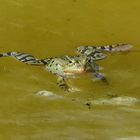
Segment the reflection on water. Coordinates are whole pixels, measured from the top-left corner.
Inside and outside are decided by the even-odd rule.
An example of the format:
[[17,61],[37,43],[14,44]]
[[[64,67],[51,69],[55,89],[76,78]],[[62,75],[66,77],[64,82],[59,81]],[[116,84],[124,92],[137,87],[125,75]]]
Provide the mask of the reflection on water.
[[[97,82],[91,81],[91,75],[83,76],[77,79],[73,79],[69,81],[73,88],[81,90],[74,93],[67,94],[57,87],[56,82],[56,78],[39,67],[28,66],[9,58],[4,58],[0,60],[0,75],[1,79],[0,84],[0,139],[25,140],[29,139],[37,140],[39,139],[44,140],[48,139],[57,140],[101,140],[140,140],[140,123],[139,119],[140,115],[140,106],[139,102],[140,98],[139,90],[140,76],[139,77],[140,65],[139,61],[140,57],[139,52],[134,52],[123,54],[109,55],[107,59],[98,62],[105,69],[101,70],[106,74],[109,81],[109,85],[105,85],[99,81]],[[139,39],[140,29],[138,28],[140,23],[139,16],[139,11],[140,2],[137,0],[133,1],[109,0],[105,2],[100,0],[96,1],[86,0],[81,1],[77,0],[63,0],[59,1],[55,0],[40,1],[34,0],[27,1],[15,0],[1,0],[0,9],[0,52],[14,51],[18,51],[30,53],[40,58],[43,58],[68,54],[74,55],[77,46],[84,45],[99,45],[120,43],[121,42],[134,44],[134,49],[139,50]]]

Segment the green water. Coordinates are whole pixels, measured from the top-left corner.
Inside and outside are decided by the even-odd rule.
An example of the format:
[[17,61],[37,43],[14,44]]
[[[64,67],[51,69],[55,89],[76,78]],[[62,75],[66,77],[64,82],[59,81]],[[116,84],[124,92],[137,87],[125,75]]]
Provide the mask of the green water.
[[[122,104],[117,104],[114,101],[112,104],[100,103],[103,99],[109,101],[111,100],[108,94],[113,94],[122,97],[129,97],[133,99],[140,100],[140,78],[139,74],[140,70],[140,52],[132,52],[127,54],[111,55],[106,59],[98,63],[106,69],[102,71],[106,74],[110,84],[107,86],[100,82],[92,82],[90,75],[80,77],[69,81],[71,86],[79,89],[81,91],[75,93],[67,94],[57,87],[56,82],[56,77],[44,71],[43,68],[30,66],[25,65],[10,58],[4,58],[0,60],[0,140],[140,140],[140,104],[134,102],[128,101],[128,105]],[[74,55],[76,47],[80,45],[99,45],[121,43],[130,43],[134,45],[133,51],[140,49],[139,45],[140,27],[139,29],[140,21],[140,0],[109,0],[105,1],[101,0],[32,0],[0,0],[0,52],[14,51],[18,51],[30,53],[40,58],[56,56],[67,54],[68,55]],[[56,98],[50,99],[49,97],[37,96],[35,93],[42,90],[50,91],[61,98]],[[87,102],[91,102],[91,108],[85,105]],[[94,104],[95,100],[100,104]]]

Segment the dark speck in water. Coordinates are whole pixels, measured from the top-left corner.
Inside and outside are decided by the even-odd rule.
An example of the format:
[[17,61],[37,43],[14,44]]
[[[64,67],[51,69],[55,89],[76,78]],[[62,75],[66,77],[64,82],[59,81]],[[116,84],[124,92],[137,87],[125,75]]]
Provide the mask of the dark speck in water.
[[107,96],[111,98],[115,98],[119,96],[116,94],[108,93]]
[[67,18],[66,21],[68,21],[68,22],[72,20],[69,18]]
[[88,109],[91,109],[91,102],[86,102],[85,105],[88,106]]
[[0,58],[1,57],[4,55],[0,54]]

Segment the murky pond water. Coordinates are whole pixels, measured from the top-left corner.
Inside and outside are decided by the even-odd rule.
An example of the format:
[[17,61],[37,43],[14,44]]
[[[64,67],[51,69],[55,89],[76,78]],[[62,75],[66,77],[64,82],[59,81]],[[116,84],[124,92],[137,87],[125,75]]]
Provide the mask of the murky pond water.
[[[102,71],[106,74],[110,84],[106,85],[100,82],[92,82],[90,75],[80,77],[80,78],[70,80],[70,84],[74,87],[79,89],[80,91],[71,94],[67,94],[57,87],[56,82],[56,77],[46,72],[40,67],[27,66],[10,58],[4,58],[0,60],[0,140],[83,140],[140,140],[140,102],[140,78],[139,74],[140,70],[140,52],[131,52],[127,54],[108,55],[110,56],[106,59],[98,63],[106,69]],[[139,0],[132,1],[130,0],[109,0],[105,1],[97,0],[29,0],[0,0],[0,52],[15,51],[28,52],[40,58],[52,57],[66,54],[74,56],[76,47],[80,45],[99,45],[119,43],[120,42],[134,44],[133,50],[140,50],[139,34],[140,36],[140,21],[139,17],[140,13],[140,4]],[[48,91],[50,96],[40,96],[36,93],[43,90]],[[116,97],[113,98],[109,97],[112,95]]]

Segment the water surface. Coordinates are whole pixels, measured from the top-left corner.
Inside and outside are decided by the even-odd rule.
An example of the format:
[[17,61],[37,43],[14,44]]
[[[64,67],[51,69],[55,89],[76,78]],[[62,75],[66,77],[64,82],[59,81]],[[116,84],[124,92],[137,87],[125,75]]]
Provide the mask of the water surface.
[[[0,60],[0,135],[0,139],[5,140],[65,140],[140,140],[140,102],[139,104],[140,96],[140,78],[139,74],[140,70],[140,65],[139,61],[140,57],[140,52],[133,52],[126,54],[109,55],[107,59],[99,62],[104,68],[103,72],[106,74],[110,84],[107,86],[100,82],[92,82],[91,75],[83,76],[77,79],[70,80],[70,85],[81,90],[77,92],[68,95],[56,86],[56,78],[39,67],[28,66],[9,58],[4,58]],[[140,44],[139,40],[140,30],[139,26],[140,22],[139,16],[140,10],[140,2],[137,0],[133,1],[129,0],[109,0],[105,1],[99,0],[39,0],[0,0],[0,52],[14,51],[18,51],[30,53],[40,58],[43,58],[62,55],[74,55],[76,47],[80,45],[100,45],[120,43],[130,43],[134,45],[133,50],[138,50]],[[36,95],[37,92],[44,90],[54,93],[56,98]],[[110,95],[115,96],[115,101]],[[91,104],[90,108],[87,104]]]

